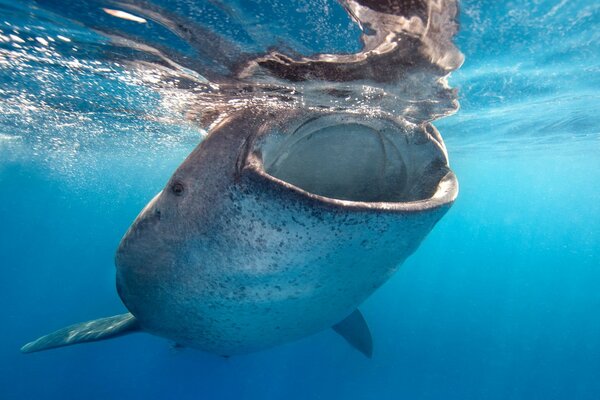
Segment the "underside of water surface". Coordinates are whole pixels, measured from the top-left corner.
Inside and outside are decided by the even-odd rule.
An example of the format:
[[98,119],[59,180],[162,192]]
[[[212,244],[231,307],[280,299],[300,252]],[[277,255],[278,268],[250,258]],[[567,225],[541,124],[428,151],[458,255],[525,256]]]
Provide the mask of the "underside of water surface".
[[[600,235],[597,228],[600,215],[600,6],[589,0],[486,2],[479,1],[261,0],[254,1],[186,0],[61,1],[0,0],[0,299],[6,306],[0,343],[0,399],[49,398],[244,398],[575,399],[600,399],[600,291]],[[169,344],[166,340],[145,334],[23,357],[18,350],[28,339],[74,322],[126,312],[114,289],[114,252],[128,226],[198,143],[227,116],[248,109],[283,114],[302,111],[333,115],[334,123],[307,124],[293,132],[269,136],[258,148],[266,173],[309,192],[334,199],[374,202],[410,202],[429,197],[433,190],[418,192],[426,165],[413,161],[414,132],[428,133],[461,181],[458,201],[396,275],[360,307],[374,338],[373,360],[365,359],[330,331],[263,352],[226,359]],[[397,128],[391,133],[369,121],[393,121]],[[334,120],[340,115],[355,115],[365,119]]]

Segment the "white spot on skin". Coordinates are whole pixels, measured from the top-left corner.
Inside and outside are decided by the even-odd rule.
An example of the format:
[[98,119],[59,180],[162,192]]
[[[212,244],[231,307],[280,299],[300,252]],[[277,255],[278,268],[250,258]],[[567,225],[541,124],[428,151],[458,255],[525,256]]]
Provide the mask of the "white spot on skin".
[[47,45],[49,44],[47,40],[41,37],[36,37],[35,39],[41,44],[45,46],[49,46]]
[[71,42],[71,39],[68,38],[61,35],[57,35],[57,38],[65,42]]

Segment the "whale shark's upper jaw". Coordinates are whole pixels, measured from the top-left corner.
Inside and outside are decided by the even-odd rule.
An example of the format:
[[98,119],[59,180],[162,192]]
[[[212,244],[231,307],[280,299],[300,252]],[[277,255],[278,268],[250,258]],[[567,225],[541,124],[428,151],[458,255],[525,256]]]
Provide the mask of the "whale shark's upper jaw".
[[245,169],[276,184],[316,200],[344,207],[406,211],[424,210],[452,203],[458,194],[458,183],[454,173],[450,170],[444,145],[439,134],[432,125],[412,126],[392,119],[367,117],[343,113],[322,115],[304,120],[287,129],[287,133],[268,129],[256,138],[245,162]]

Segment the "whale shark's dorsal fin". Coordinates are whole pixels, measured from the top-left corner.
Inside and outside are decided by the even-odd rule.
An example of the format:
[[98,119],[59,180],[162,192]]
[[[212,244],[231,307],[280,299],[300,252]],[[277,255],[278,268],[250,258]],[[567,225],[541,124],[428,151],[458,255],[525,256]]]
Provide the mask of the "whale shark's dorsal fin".
[[108,339],[120,336],[140,330],[138,322],[131,313],[123,314],[71,325],[44,336],[23,346],[20,350],[25,353],[29,353],[64,346],[81,343]]
[[365,320],[361,312],[357,309],[342,321],[332,327],[334,331],[343,337],[349,344],[369,358],[371,358],[373,349],[371,333]]

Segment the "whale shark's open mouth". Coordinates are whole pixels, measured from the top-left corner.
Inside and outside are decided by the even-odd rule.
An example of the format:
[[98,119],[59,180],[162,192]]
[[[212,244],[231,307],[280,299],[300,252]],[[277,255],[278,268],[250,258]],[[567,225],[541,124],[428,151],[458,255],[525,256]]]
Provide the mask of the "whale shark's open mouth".
[[449,172],[446,155],[433,127],[406,127],[385,119],[362,119],[351,116],[330,116],[309,119],[293,130],[291,134],[271,133],[264,136],[255,149],[259,156],[265,173],[312,194],[334,199],[361,202],[409,202],[430,199],[439,189],[440,183]]

